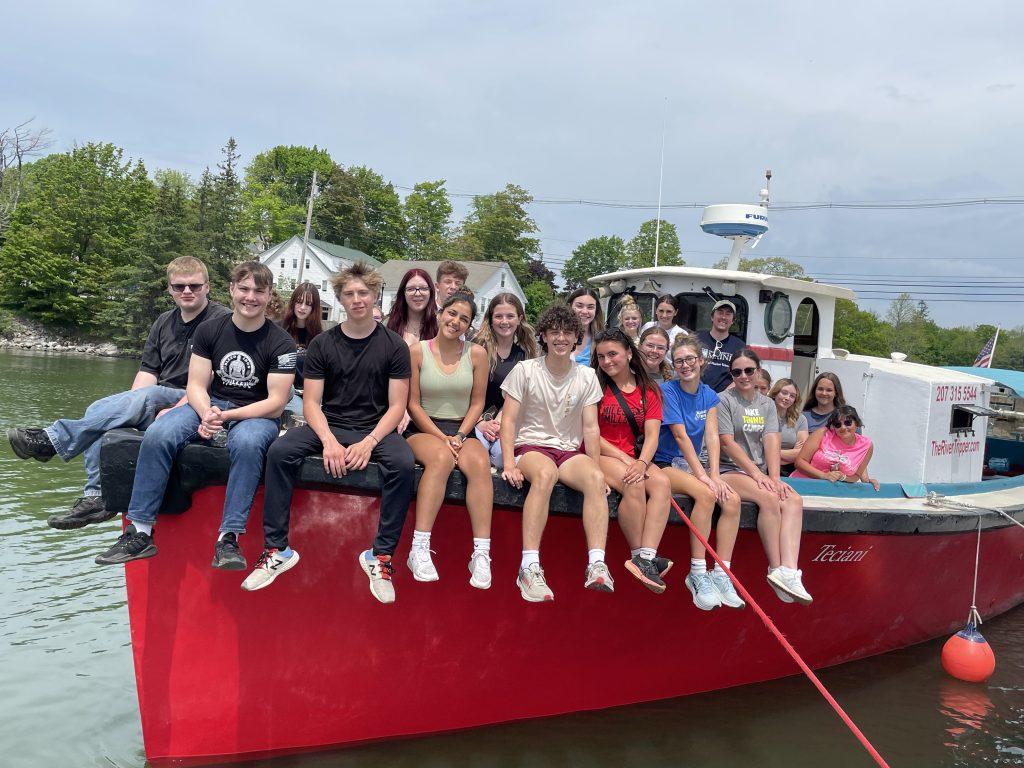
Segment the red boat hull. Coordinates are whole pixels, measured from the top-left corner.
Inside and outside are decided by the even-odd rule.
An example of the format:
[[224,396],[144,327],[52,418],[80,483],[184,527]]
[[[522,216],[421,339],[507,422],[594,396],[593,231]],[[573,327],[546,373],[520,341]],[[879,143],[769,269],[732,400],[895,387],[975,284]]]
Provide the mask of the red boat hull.
[[[782,677],[799,671],[750,610],[696,610],[683,583],[688,560],[688,530],[679,523],[668,527],[659,552],[679,562],[664,595],[651,594],[621,567],[629,553],[613,521],[607,556],[617,582],[615,595],[584,591],[585,542],[579,517],[551,516],[544,538],[543,563],[556,600],[548,604],[526,604],[514,584],[520,556],[520,510],[495,507],[493,523],[493,588],[484,592],[468,585],[471,532],[464,506],[446,505],[439,516],[433,539],[440,582],[415,583],[404,564],[413,525],[411,512],[396,559],[396,604],[385,607],[373,598],[355,558],[371,542],[376,528],[378,497],[357,492],[296,491],[293,507],[291,541],[302,561],[265,590],[248,594],[239,588],[245,573],[222,573],[209,567],[225,489],[213,486],[197,492],[187,514],[161,516],[156,535],[160,556],[126,566],[132,639],[146,755],[150,761],[208,762],[314,749],[655,700]],[[743,529],[734,555],[734,571],[812,667],[829,666],[915,643],[962,628],[971,600],[975,533],[891,534],[804,533],[801,561],[805,583],[816,599],[811,607],[781,604],[764,580],[766,561],[756,531]],[[986,618],[1024,602],[1024,529],[1009,526],[984,531],[977,607]],[[261,551],[260,495],[241,545],[251,565]]]

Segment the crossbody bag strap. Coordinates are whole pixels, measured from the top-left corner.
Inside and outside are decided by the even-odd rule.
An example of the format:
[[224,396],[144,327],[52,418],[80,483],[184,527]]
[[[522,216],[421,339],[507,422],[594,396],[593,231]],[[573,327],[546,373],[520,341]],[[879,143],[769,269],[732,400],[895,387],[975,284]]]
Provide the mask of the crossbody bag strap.
[[[609,387],[619,404],[627,421],[630,426],[635,438],[639,438],[643,434],[633,414],[620,390],[617,386],[614,381],[609,381]],[[646,410],[645,393],[641,390],[642,405],[644,412],[646,416]]]

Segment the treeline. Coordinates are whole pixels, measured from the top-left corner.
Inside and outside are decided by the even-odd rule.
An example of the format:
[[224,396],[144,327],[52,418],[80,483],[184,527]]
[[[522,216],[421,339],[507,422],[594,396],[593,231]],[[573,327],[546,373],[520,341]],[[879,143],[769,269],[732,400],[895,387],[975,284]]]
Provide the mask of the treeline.
[[[179,170],[148,171],[142,160],[126,158],[122,149],[108,143],[91,143],[41,157],[48,133],[25,124],[0,132],[0,306],[82,336],[112,340],[124,349],[139,348],[155,315],[172,305],[164,286],[165,264],[179,255],[198,255],[210,267],[212,296],[226,302],[226,278],[234,264],[303,231],[314,170],[318,181],[312,216],[312,237],[361,250],[379,261],[455,259],[504,261],[510,265],[526,294],[531,318],[557,297],[556,274],[545,264],[536,224],[527,211],[533,199],[528,191],[511,183],[493,194],[473,196],[465,216],[456,223],[445,179],[422,181],[401,196],[392,183],[367,166],[343,166],[318,147],[280,146],[259,153],[242,169],[235,139],[227,140],[218,162],[195,180]],[[925,304],[906,307],[909,297],[884,319],[849,302],[839,302],[835,345],[860,353],[887,355],[898,348],[920,362],[969,365],[994,328],[941,329],[928,318]],[[560,272],[565,290],[573,290],[598,273],[653,265],[656,248],[660,265],[684,265],[676,228],[668,221],[649,220],[627,241],[617,236],[596,236],[577,247]],[[1021,368],[1024,334],[1019,329],[1001,334],[995,364]],[[780,259],[746,261],[741,267],[810,279],[797,264]]]

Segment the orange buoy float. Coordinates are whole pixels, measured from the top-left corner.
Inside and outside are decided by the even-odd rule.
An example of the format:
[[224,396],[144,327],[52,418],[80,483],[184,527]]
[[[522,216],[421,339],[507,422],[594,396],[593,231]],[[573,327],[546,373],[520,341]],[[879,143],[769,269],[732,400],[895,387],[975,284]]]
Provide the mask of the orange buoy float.
[[985,682],[995,670],[995,658],[991,647],[977,629],[973,621],[969,621],[963,629],[947,640],[941,654],[942,665],[948,674],[955,678],[969,682]]

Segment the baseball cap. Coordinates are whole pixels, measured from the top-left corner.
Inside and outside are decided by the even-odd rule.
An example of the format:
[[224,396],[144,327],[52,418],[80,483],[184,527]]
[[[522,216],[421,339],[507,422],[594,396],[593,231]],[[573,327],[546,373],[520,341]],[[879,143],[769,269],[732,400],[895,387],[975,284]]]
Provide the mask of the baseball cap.
[[728,307],[736,315],[736,307],[731,301],[722,299],[718,301],[713,305],[712,309],[712,313],[717,310],[724,307]]

